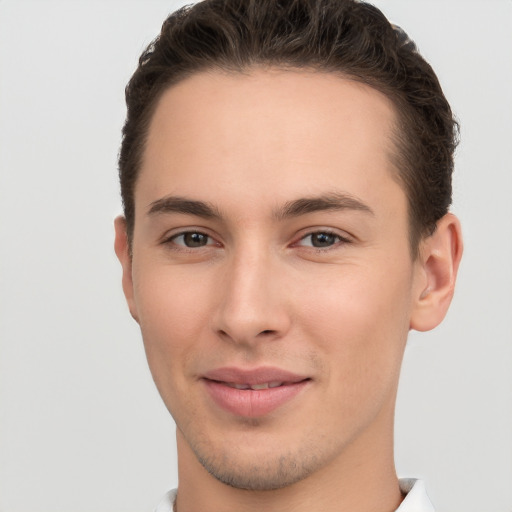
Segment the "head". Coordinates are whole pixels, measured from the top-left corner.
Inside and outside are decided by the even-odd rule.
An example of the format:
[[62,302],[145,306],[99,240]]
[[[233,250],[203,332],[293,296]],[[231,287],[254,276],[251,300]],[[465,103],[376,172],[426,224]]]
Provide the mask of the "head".
[[145,52],[127,90],[128,113],[120,156],[120,169],[125,218],[116,220],[116,251],[123,266],[123,284],[130,311],[140,325],[151,370],[163,400],[176,421],[181,472],[243,489],[264,490],[288,487],[331,469],[348,474],[362,468],[388,467],[392,458],[393,411],[400,366],[408,330],[430,330],[442,320],[451,299],[461,248],[458,222],[448,213],[455,123],[434,74],[403,33],[392,27],[375,7],[352,1],[273,1],[211,0],[180,10],[166,20],[159,38]]

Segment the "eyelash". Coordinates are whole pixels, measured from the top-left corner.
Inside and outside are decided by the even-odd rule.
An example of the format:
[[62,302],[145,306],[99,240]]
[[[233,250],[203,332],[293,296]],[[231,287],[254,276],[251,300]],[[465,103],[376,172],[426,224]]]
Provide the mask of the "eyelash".
[[300,242],[301,242],[316,235],[327,235],[328,237],[332,237],[336,239],[336,241],[330,245],[323,247],[319,246],[315,247],[313,244],[301,247],[310,247],[318,252],[322,252],[334,249],[341,245],[350,244],[352,241],[347,237],[345,237],[334,231],[327,229],[322,229],[318,230],[309,232],[303,236],[296,242],[292,245],[297,245],[301,246]]
[[[352,240],[339,234],[334,231],[327,229],[319,229],[321,230],[310,231],[299,238],[298,241],[291,244],[292,246],[305,247],[309,248],[318,252],[325,252],[334,249],[339,246],[352,243]],[[203,249],[209,246],[215,246],[220,247],[221,243],[215,242],[214,238],[200,230],[188,230],[174,234],[171,236],[164,239],[162,243],[165,245],[171,245],[175,251],[194,252],[200,249]],[[316,235],[322,235],[335,238],[336,241],[327,246],[314,246],[313,243],[306,245],[300,243]],[[201,245],[194,247],[187,246],[185,243],[177,243],[176,240],[181,237],[184,239],[188,235],[197,235],[207,238],[207,242],[205,245]]]
[[184,243],[180,244],[175,241],[182,236],[183,240],[187,235],[198,235],[202,237],[206,237],[208,242],[214,241],[213,237],[199,230],[189,230],[174,234],[171,236],[164,239],[163,242],[164,245],[173,245],[174,250],[181,251],[185,251],[189,252],[209,246],[214,245],[220,246],[219,242],[215,244],[209,243],[203,245],[195,247],[189,247]]

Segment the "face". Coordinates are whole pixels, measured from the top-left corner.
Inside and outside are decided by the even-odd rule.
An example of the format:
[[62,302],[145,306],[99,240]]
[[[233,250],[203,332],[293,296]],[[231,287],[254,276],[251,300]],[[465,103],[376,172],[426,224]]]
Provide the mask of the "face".
[[[163,400],[177,423],[179,457],[201,463],[216,479],[239,488],[268,489],[286,486],[331,467],[360,459],[362,450],[391,443],[393,410],[400,365],[410,323],[414,297],[419,293],[420,266],[412,259],[408,242],[407,201],[390,162],[392,128],[395,117],[392,105],[381,93],[358,83],[323,73],[255,69],[249,74],[198,73],[166,91],[154,113],[135,195],[136,211],[132,261],[125,261],[125,290],[132,314],[140,324],[150,368]],[[118,226],[119,245],[124,243],[122,226]]]

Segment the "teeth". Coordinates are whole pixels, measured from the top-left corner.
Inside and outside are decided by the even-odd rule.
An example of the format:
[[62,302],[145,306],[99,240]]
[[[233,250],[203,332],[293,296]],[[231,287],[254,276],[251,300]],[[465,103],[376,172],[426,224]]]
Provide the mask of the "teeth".
[[256,384],[251,386],[251,389],[256,390],[272,388],[275,388],[280,386],[284,383],[279,381],[280,382],[275,381],[277,382],[271,382],[260,384]]
[[256,384],[251,386],[251,389],[256,390],[268,389],[269,388],[269,384],[268,383],[264,383],[262,384]]
[[250,389],[255,390],[262,390],[271,388],[275,388],[283,385],[284,382],[278,381],[252,385],[246,384],[230,383],[226,382],[225,384],[230,387],[241,390],[246,390]]

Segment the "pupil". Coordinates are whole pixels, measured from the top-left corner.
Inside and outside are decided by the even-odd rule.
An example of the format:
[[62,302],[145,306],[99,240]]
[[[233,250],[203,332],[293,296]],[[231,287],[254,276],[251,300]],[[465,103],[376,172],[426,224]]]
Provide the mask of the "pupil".
[[315,247],[324,247],[332,245],[335,243],[335,235],[327,233],[317,233],[312,236],[312,245]]
[[207,243],[207,236],[203,234],[199,233],[186,233],[184,236],[184,241],[186,246],[189,247],[201,247],[206,245]]

